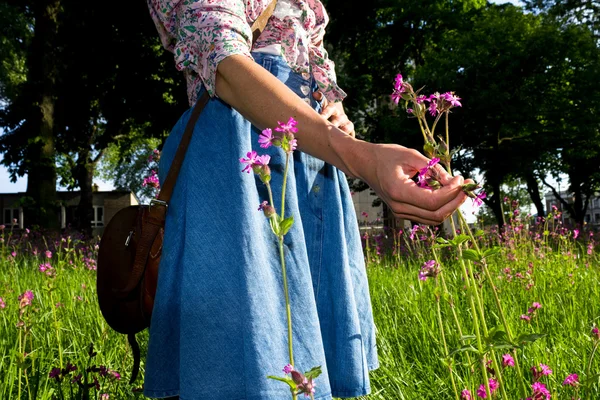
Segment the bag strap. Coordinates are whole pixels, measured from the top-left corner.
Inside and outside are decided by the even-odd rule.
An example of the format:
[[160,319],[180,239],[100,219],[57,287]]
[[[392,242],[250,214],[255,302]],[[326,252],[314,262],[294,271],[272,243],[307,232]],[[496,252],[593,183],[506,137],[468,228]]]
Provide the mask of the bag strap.
[[[195,105],[187,125],[164,183],[157,198],[154,202],[160,205],[165,205],[169,202],[189,144],[190,143],[194,127],[201,113],[209,100],[209,94],[205,91]],[[251,28],[253,36],[252,45],[254,43],[266,27],[268,21],[272,15],[277,4],[277,0],[273,0],[258,18],[254,22]]]

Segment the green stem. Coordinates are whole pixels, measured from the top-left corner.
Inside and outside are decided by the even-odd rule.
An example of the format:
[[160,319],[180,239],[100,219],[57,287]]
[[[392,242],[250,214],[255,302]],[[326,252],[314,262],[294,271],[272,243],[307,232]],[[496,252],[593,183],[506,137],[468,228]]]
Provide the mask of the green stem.
[[285,168],[283,178],[282,188],[281,201],[281,220],[285,219],[284,218],[285,208],[285,195],[286,191],[287,175],[288,171],[290,154],[286,152],[286,157]]
[[[461,339],[460,340],[463,345],[467,342],[463,337],[464,337],[461,324],[460,324],[454,305],[454,301],[448,289],[445,280],[444,273],[442,270],[439,275],[441,279],[442,285],[443,291],[444,289],[444,294],[448,295],[450,308]],[[435,261],[441,266],[440,260],[436,250],[434,248],[432,251]],[[471,373],[474,372],[471,361],[470,356],[467,351],[466,355],[468,364],[471,369]]]
[[[19,365],[18,370],[18,399],[21,399],[21,368]],[[22,355],[22,333],[20,329],[19,332],[19,359]]]
[[[481,263],[487,280],[492,291],[493,295],[502,323],[507,335],[509,342],[513,342],[513,336],[501,304],[497,290],[495,286],[491,275],[487,266],[487,263],[484,258]],[[460,210],[457,211],[462,226],[468,233],[474,245],[477,252],[481,254],[480,248],[472,232]],[[515,368],[521,384],[521,388],[523,396],[527,396],[527,389],[522,372],[518,365],[518,358],[516,355],[516,350],[513,349],[513,351],[515,362]]]
[[[446,359],[447,365],[449,371],[450,377],[456,400],[460,400],[458,392],[454,378],[452,366],[452,360],[449,353],[446,341],[443,322],[441,314],[440,296],[436,292],[437,317],[444,349],[444,354]],[[436,285],[439,289],[439,283],[436,278]]]
[[[596,340],[587,366],[586,374],[586,378],[585,391],[586,395],[589,394],[591,385],[592,385],[591,378],[591,366],[597,349],[600,344],[600,340]],[[586,397],[584,398],[588,398],[590,397]]]
[[282,268],[285,301],[286,303],[286,309],[288,332],[288,346],[290,362],[291,365],[294,366],[293,352],[292,335],[292,328],[291,309],[287,281],[287,276],[286,272],[284,252],[283,241],[283,235],[279,239],[279,246],[280,260]]
[[57,340],[59,355],[59,363],[61,370],[63,367],[62,347],[61,343],[60,336],[60,331],[58,323],[56,316],[56,308],[54,305],[53,295],[53,291],[51,289],[50,293],[51,301],[50,307],[51,306],[54,321],[55,329]]

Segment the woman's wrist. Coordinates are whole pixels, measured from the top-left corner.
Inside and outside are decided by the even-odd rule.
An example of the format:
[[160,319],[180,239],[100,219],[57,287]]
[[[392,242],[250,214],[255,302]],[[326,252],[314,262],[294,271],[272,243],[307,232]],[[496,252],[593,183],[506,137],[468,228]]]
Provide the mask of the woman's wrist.
[[355,138],[332,126],[328,138],[329,145],[337,156],[340,161],[340,165],[335,165],[351,178],[357,178],[366,181],[365,178],[368,175],[366,169],[373,167],[372,156],[375,145],[371,143]]

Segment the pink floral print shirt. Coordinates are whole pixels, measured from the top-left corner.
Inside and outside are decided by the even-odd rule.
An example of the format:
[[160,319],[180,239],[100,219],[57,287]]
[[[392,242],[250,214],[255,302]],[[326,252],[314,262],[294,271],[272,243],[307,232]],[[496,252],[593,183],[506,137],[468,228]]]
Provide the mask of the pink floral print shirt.
[[[187,82],[190,104],[194,104],[203,83],[211,96],[215,96],[215,80],[217,65],[226,57],[236,54],[244,55],[250,58],[252,35],[250,27],[272,0],[147,0],[151,15],[159,32],[163,46],[174,54],[177,68],[185,72]],[[276,9],[267,26],[252,48],[254,50],[277,44],[281,45],[281,54],[293,70],[307,78],[312,74],[320,89],[329,101],[341,101],[347,95],[337,86],[334,65],[323,46],[323,38],[328,19],[325,9],[320,0],[289,0],[279,2]],[[289,8],[290,4],[294,11],[283,15],[280,6]]]

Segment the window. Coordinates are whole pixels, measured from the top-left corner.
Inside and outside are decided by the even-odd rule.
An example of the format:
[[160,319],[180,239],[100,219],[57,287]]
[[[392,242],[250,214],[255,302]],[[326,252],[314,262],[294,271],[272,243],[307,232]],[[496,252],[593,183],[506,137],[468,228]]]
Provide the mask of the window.
[[5,208],[4,211],[4,215],[3,224],[9,226],[13,225],[18,226],[20,226],[20,215],[19,208]]
[[596,213],[595,216],[595,221],[596,223],[600,223],[600,213]]
[[91,224],[92,224],[92,227],[103,227],[104,225],[104,207],[102,206],[93,206],[94,212],[94,219]]
[[588,223],[590,222],[590,214],[586,214],[584,220],[587,224]]

